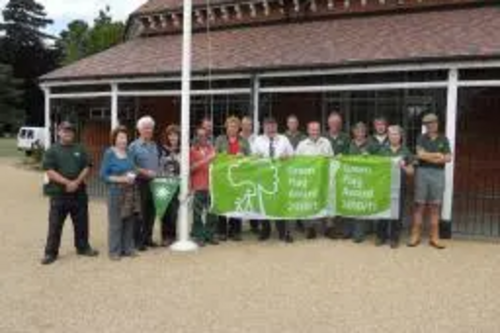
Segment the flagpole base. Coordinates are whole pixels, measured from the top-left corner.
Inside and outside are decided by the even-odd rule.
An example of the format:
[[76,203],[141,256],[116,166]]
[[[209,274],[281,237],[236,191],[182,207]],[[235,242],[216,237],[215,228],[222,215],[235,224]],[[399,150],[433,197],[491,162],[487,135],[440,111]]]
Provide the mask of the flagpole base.
[[174,252],[190,252],[197,251],[199,247],[196,243],[190,240],[183,240],[181,241],[177,241],[169,247]]

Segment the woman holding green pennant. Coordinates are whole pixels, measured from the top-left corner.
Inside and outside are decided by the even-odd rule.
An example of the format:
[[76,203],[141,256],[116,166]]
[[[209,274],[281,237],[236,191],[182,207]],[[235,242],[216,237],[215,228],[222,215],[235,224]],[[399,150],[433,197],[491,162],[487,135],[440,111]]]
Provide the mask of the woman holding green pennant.
[[135,184],[136,174],[134,163],[128,155],[127,150],[128,136],[126,128],[120,126],[113,130],[111,134],[111,142],[112,146],[105,151],[101,168],[100,173],[101,178],[109,184],[108,207],[108,220],[109,224],[108,233],[109,255],[110,259],[115,261],[120,260],[122,256],[132,257],[136,256],[134,249],[134,229],[135,217],[139,211],[139,199]]
[[400,233],[403,224],[406,183],[406,177],[414,175],[414,169],[413,164],[414,160],[410,151],[403,142],[403,129],[398,125],[388,126],[388,139],[389,145],[384,146],[378,151],[378,155],[395,158],[399,158],[399,163],[401,170],[400,201],[399,210],[399,219],[387,220],[379,220],[377,226],[377,231],[376,246],[382,246],[389,240],[391,248],[396,249],[399,245]]
[[[168,125],[163,134],[162,142],[158,145],[160,154],[159,159],[160,163],[159,176],[162,177],[178,179],[180,172],[180,128],[176,125]],[[179,192],[178,189],[173,196],[161,220],[161,228],[162,246],[167,247],[171,245],[174,241],[176,236],[176,227],[179,204],[178,196]]]

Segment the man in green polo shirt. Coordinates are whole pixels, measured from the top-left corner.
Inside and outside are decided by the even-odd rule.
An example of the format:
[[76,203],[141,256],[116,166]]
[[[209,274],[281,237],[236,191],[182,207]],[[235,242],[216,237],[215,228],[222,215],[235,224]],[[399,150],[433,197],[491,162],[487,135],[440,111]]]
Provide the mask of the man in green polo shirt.
[[[375,153],[375,149],[373,145],[370,144],[367,135],[369,130],[364,122],[357,122],[352,129],[352,138],[346,155],[360,155],[367,156]],[[344,230],[345,239],[351,237],[355,243],[360,243],[364,242],[367,233],[370,232],[372,222],[357,218],[359,219],[349,219],[351,223]]]
[[291,144],[294,149],[295,150],[300,142],[306,139],[307,137],[304,133],[299,130],[299,121],[296,115],[289,115],[287,118],[287,124],[286,122],[287,129],[285,133],[286,138],[287,137]]
[[91,162],[86,150],[79,144],[74,143],[75,135],[75,127],[68,122],[62,122],[58,128],[59,141],[46,151],[43,163],[43,167],[47,174],[49,182],[45,187],[45,193],[50,197],[49,218],[49,227],[44,257],[41,262],[44,266],[50,264],[57,260],[59,251],[63,227],[67,216],[70,215],[73,223],[75,235],[74,240],[78,255],[93,257],[97,256],[98,252],[92,249],[88,241],[88,197],[86,191],[85,180],[89,173]]
[[[292,114],[287,117],[286,123],[287,129],[285,135],[290,142],[295,152],[300,142],[306,139],[308,137],[304,133],[299,130],[299,126],[300,124],[297,116]],[[304,224],[301,220],[297,220],[295,224],[296,230],[300,232],[304,232],[305,230]]]
[[[334,110],[329,116],[327,121],[328,127],[328,132],[323,136],[330,141],[334,155],[337,156],[348,153],[351,140],[349,135],[343,131],[343,120],[341,114]],[[334,239],[346,236],[347,220],[341,217],[337,217],[329,219],[327,228],[324,234],[329,238]]]
[[415,181],[415,205],[414,218],[411,233],[411,239],[407,246],[414,247],[420,245],[420,236],[424,213],[427,209],[430,216],[430,237],[429,244],[436,249],[444,249],[445,247],[439,241],[439,224],[440,210],[445,188],[445,165],[450,162],[452,158],[449,140],[443,135],[438,132],[439,129],[438,118],[435,114],[427,114],[423,119],[423,123],[426,129],[426,133],[420,136],[417,141],[417,145],[416,149],[418,162]]
[[374,130],[373,134],[369,137],[368,141],[373,153],[376,154],[381,150],[383,150],[389,146],[388,133],[387,134],[388,123],[386,118],[382,116],[379,116],[374,119],[373,124],[373,130]]
[[332,146],[333,151],[335,155],[347,154],[348,152],[351,140],[349,135],[342,131],[343,123],[342,117],[339,112],[334,111],[329,115],[328,120],[328,131],[325,135],[326,138],[329,139]]

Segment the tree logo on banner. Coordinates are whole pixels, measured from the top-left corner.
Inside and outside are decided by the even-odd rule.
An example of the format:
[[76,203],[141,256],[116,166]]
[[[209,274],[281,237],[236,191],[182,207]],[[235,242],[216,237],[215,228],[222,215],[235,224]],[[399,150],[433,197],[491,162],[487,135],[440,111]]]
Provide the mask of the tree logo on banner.
[[[270,196],[278,194],[279,188],[279,182],[278,167],[273,164],[272,160],[267,160],[260,159],[256,160],[240,160],[229,167],[227,175],[229,184],[234,188],[238,188],[239,192],[234,199],[236,210],[238,212],[259,211],[264,214],[266,213],[264,202],[264,196]],[[257,168],[260,176],[249,180],[247,170]]]

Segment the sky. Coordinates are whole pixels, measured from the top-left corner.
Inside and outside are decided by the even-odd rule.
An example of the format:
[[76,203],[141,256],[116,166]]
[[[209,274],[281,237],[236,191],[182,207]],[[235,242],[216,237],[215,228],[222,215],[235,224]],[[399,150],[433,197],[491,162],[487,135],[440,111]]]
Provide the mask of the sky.
[[[54,23],[48,30],[49,33],[56,35],[66,27],[67,23],[71,22],[72,20],[79,19],[91,22],[97,15],[100,9],[104,9],[109,4],[113,18],[117,20],[126,20],[128,15],[148,0],[61,0],[36,0],[40,3],[44,5],[49,18],[54,19]],[[0,0],[0,8],[2,11],[9,0]]]

